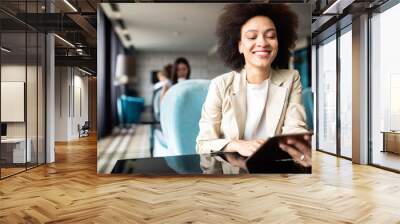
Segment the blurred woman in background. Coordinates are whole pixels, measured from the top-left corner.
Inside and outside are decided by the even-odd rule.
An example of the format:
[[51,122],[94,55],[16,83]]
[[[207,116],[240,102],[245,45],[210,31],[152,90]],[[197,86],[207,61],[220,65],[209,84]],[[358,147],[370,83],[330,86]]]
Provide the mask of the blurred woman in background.
[[153,90],[156,91],[160,90],[161,92],[161,99],[165,94],[168,89],[169,89],[172,84],[170,79],[173,66],[171,65],[173,64],[167,64],[167,65],[163,67],[164,68],[157,73],[157,78],[159,81],[153,86]]
[[160,115],[160,108],[161,102],[164,96],[171,86],[172,84],[170,79],[172,71],[173,66],[172,64],[168,64],[163,67],[163,69],[158,72],[157,75],[158,82],[157,83],[153,85],[153,95],[152,99],[153,111],[153,116],[155,120],[159,121]]
[[181,81],[186,80],[190,78],[191,69],[189,63],[187,59],[183,57],[180,57],[176,59],[173,67],[172,82],[174,84],[175,84]]

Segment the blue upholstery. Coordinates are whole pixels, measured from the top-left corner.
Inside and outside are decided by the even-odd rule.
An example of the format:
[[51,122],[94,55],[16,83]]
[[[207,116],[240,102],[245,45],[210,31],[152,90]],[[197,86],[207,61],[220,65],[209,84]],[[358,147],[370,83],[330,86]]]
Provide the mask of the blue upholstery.
[[154,120],[159,121],[160,121],[160,100],[161,96],[162,88],[160,88],[153,91],[153,100],[152,104],[153,110],[153,116]]
[[189,158],[175,157],[171,154],[168,154],[168,148],[165,137],[164,136],[161,131],[156,129],[155,131],[154,129],[154,152],[153,152],[155,157],[164,157],[166,162],[169,167],[177,172],[182,174],[185,173],[201,173],[201,169],[199,168],[198,164],[200,164],[200,158],[193,158],[190,160],[187,159]]
[[306,88],[302,91],[302,95],[303,105],[304,105],[307,118],[306,121],[308,129],[313,130],[313,94],[311,88]]
[[118,117],[121,124],[125,125],[130,124],[137,123],[140,121],[140,117],[141,113],[144,109],[144,98],[140,97],[135,97],[123,95],[122,95],[118,98],[117,105]]
[[165,95],[161,103],[160,120],[162,131],[167,147],[166,152],[157,152],[155,153],[163,156],[174,155],[196,154],[195,145],[196,147],[196,140],[199,130],[199,122],[201,115],[201,110],[207,94],[210,81],[208,80],[187,80],[171,87]]
[[310,64],[308,59],[310,52],[307,46],[306,48],[304,48],[294,51],[294,58],[295,56],[294,65],[294,69],[296,69],[299,73],[301,77],[301,80],[300,78],[303,87],[311,86],[310,85],[311,82],[310,77]]

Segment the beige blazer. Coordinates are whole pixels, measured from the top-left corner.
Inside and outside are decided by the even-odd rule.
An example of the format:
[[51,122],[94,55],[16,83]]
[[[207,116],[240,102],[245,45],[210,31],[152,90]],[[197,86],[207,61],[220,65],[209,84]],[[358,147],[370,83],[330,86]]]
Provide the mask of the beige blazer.
[[[246,76],[243,69],[240,73],[233,71],[222,75],[215,78],[211,81],[206,99],[203,105],[201,117],[199,124],[200,130],[196,140],[197,144],[196,149],[199,154],[219,151],[225,147],[230,141],[235,140],[243,139],[244,130],[247,116],[252,116],[246,114]],[[271,73],[266,103],[267,133],[266,139],[279,134],[296,133],[307,132],[305,111],[302,102],[302,98],[301,94],[302,90],[299,73],[295,70],[272,70]]]

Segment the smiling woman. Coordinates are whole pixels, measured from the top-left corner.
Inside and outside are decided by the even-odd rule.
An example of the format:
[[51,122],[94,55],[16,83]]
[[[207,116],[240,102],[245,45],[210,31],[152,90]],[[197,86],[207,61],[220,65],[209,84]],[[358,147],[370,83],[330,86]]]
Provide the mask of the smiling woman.
[[[257,4],[234,4],[226,6],[218,21],[216,34],[218,38],[218,52],[221,58],[233,71],[219,76],[211,81],[208,94],[202,109],[202,115],[199,123],[200,131],[197,140],[197,153],[207,153],[219,151],[236,152],[243,156],[250,156],[269,138],[276,135],[294,133],[307,133],[304,108],[302,104],[301,94],[302,90],[299,73],[295,70],[288,70],[290,50],[294,48],[297,37],[298,17],[285,5]],[[289,153],[294,159],[304,166],[311,166],[310,135],[304,134],[304,142],[289,138],[286,142],[280,145],[281,149]]]

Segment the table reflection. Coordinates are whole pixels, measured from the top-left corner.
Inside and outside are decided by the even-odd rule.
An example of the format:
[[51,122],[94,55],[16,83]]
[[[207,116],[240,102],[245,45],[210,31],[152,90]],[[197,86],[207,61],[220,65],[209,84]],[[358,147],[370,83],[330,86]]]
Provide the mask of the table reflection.
[[247,174],[290,173],[311,173],[311,167],[306,168],[289,159],[269,161],[258,161],[257,164],[251,164],[247,162],[246,157],[243,157],[236,153],[220,153],[216,154],[200,154],[160,157],[146,158],[130,159],[118,160],[111,173],[116,174],[133,174],[156,175],[170,175],[183,174],[187,175],[194,174],[214,174],[218,175]]

